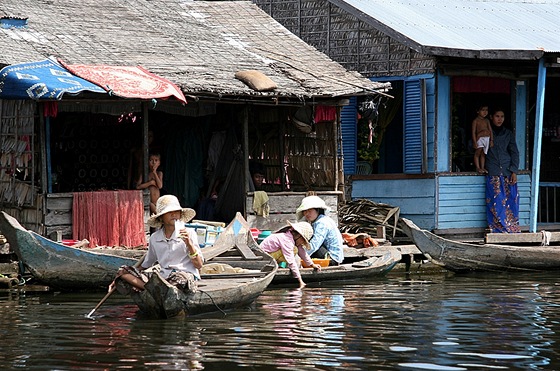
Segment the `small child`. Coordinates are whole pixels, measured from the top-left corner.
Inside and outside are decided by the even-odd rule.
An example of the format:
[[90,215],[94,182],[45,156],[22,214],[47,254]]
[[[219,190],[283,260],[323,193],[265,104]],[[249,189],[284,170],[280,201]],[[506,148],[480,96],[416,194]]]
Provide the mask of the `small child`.
[[293,275],[299,282],[299,289],[307,286],[302,279],[299,267],[299,260],[295,256],[299,256],[307,266],[310,266],[317,270],[321,270],[320,265],[313,263],[307,251],[310,247],[309,240],[313,234],[313,229],[310,223],[304,222],[300,222],[292,223],[288,221],[286,226],[267,237],[261,243],[259,248],[271,255],[278,263],[285,262],[291,271]]
[[160,196],[160,190],[163,186],[163,172],[158,170],[161,163],[161,157],[159,153],[151,153],[149,157],[149,165],[150,171],[147,182],[142,182],[142,174],[137,181],[136,189],[141,190],[148,188],[150,192],[150,210],[152,214],[156,213],[156,203]]
[[480,106],[477,112],[477,116],[472,123],[472,136],[473,146],[475,150],[474,157],[474,162],[476,170],[479,174],[486,174],[487,170],[485,168],[485,157],[489,148],[493,146],[493,134],[489,119],[487,118],[488,114],[488,106]]

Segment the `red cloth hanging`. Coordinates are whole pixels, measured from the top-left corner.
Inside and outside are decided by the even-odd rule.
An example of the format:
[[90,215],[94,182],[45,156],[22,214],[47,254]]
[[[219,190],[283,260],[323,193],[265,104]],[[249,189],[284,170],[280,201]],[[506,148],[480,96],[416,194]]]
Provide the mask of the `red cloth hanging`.
[[47,101],[43,103],[43,113],[44,117],[51,117],[56,118],[58,113],[58,102],[54,101]]
[[336,120],[337,118],[337,114],[336,107],[332,106],[317,105],[315,111],[315,116],[314,118],[316,123],[325,122],[332,122]]
[[466,76],[457,76],[452,79],[453,92],[458,93],[495,93],[510,94],[511,90],[511,84],[510,80],[501,78]]
[[74,193],[73,202],[73,239],[78,240],[86,239],[90,241],[90,247],[101,246],[112,246],[129,247],[146,246],[146,236],[144,228],[144,209],[142,191],[133,190],[81,192]]

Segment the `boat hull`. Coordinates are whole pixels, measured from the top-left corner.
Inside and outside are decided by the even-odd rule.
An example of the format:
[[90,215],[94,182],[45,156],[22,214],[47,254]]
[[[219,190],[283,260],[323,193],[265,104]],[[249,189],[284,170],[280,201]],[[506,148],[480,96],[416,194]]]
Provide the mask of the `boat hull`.
[[[372,257],[352,263],[343,264],[336,266],[325,267],[320,270],[316,270],[312,268],[300,268],[300,273],[302,278],[305,283],[312,282],[318,282],[336,280],[346,281],[345,280],[385,275],[402,259],[401,254],[396,249],[392,249],[381,256]],[[279,268],[272,282],[273,284],[298,283],[297,279],[294,278],[289,268]]]
[[422,253],[432,262],[454,272],[483,271],[529,271],[560,270],[560,248],[556,246],[521,246],[490,244],[474,244],[446,239],[430,232],[419,228],[410,220],[402,218],[403,229]]
[[255,301],[262,292],[266,289],[273,279],[273,273],[261,278],[236,277],[226,278],[204,278],[198,282],[198,291],[194,293],[187,293],[170,284],[158,273],[153,273],[146,285],[144,291],[131,293],[131,298],[141,311],[149,317],[166,319],[180,315],[194,315],[219,311],[225,311],[248,306]]
[[33,276],[40,282],[52,288],[72,291],[76,290],[105,289],[112,281],[119,267],[123,265],[133,265],[138,259],[109,254],[93,252],[83,249],[69,247],[46,238],[34,232],[23,228],[16,219],[4,212],[0,212],[0,229],[10,243],[10,247]]

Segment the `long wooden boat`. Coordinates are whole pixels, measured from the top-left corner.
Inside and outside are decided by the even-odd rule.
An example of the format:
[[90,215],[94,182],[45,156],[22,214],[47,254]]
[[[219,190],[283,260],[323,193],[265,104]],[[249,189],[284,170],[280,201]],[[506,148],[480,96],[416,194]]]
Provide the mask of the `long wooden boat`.
[[205,265],[214,264],[233,268],[237,272],[225,273],[201,274],[201,280],[197,281],[198,291],[194,292],[185,292],[170,284],[157,272],[152,274],[145,286],[145,290],[139,292],[132,290],[128,284],[122,280],[118,281],[118,288],[120,292],[129,292],[132,299],[142,312],[151,317],[160,318],[168,318],[180,315],[190,315],[225,310],[247,306],[253,302],[270,284],[278,268],[276,261],[269,255],[260,250],[250,231],[250,226],[238,212],[236,216],[220,235],[213,246],[203,248],[202,252],[205,259]]
[[483,243],[479,244],[456,241],[447,239],[420,228],[411,221],[401,217],[403,230],[430,261],[451,271],[457,272],[480,271],[529,271],[556,270],[560,269],[560,246],[544,246],[535,243],[529,246],[524,246]]
[[13,217],[2,211],[0,215],[0,231],[4,234],[12,249],[19,259],[29,271],[38,281],[55,289],[70,290],[105,289],[112,281],[116,272],[121,265],[131,265],[135,263],[139,255],[143,255],[146,251],[136,250],[123,250],[118,252],[121,256],[114,252],[110,254],[101,252],[94,252],[90,249],[83,249],[75,248],[53,241],[25,228]]
[[[337,266],[322,267],[320,271],[312,268],[300,268],[300,273],[305,283],[335,280],[344,281],[354,279],[377,276],[382,276],[389,272],[402,258],[401,253],[396,249],[391,249],[380,256],[375,256],[349,263],[344,263]],[[292,283],[297,284],[298,282],[293,276],[290,268],[279,268],[275,275],[272,283],[277,284]]]

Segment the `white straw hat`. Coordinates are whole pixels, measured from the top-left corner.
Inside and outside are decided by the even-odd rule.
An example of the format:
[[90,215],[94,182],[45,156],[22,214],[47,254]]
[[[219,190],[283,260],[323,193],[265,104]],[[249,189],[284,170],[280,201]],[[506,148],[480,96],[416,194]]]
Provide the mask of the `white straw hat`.
[[296,212],[296,216],[298,220],[303,219],[303,211],[311,209],[322,209],[325,211],[325,215],[331,210],[326,204],[320,197],[316,196],[308,196],[303,199],[301,205],[297,208]]
[[182,208],[176,196],[172,195],[165,195],[157,199],[156,205],[156,213],[154,214],[148,219],[147,224],[151,227],[155,228],[159,228],[162,226],[162,222],[159,217],[169,212],[177,211],[181,211],[181,215],[180,220],[186,223],[193,219],[196,214],[195,210],[188,208]]
[[288,226],[285,226],[276,232],[283,232],[290,228],[292,228],[297,232],[303,237],[305,241],[305,245],[306,249],[310,248],[309,242],[313,235],[313,229],[310,223],[306,222],[297,222],[293,223],[289,221],[287,221]]

